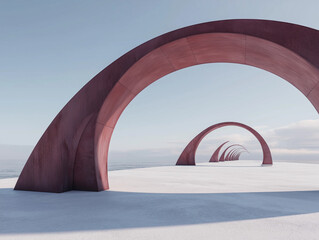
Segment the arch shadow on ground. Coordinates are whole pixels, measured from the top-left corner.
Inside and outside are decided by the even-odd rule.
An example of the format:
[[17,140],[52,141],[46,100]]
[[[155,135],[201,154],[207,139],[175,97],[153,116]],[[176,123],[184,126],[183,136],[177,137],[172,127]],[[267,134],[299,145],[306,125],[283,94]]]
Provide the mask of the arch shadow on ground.
[[113,191],[91,192],[73,191],[61,194],[19,191],[14,191],[10,188],[1,188],[0,193],[0,234],[82,231],[104,230],[153,227],[225,222],[258,219],[314,213],[319,212],[319,191],[262,192],[222,193],[155,193],[133,192],[119,192]]

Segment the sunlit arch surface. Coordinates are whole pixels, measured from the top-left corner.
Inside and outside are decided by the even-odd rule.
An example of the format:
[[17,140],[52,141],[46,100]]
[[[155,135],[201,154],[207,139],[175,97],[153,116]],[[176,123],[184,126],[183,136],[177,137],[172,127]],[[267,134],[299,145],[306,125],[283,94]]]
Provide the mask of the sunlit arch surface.
[[303,93],[318,111],[319,107],[319,75],[318,71],[319,63],[319,31],[294,24],[263,20],[226,20],[200,24],[176,30],[157,37],[137,47],[124,55],[103,70],[84,86],[69,102],[56,117],[47,129],[33,150],[18,180],[15,189],[54,192],[61,192],[74,189],[96,191],[108,189],[107,163],[108,149],[112,133],[118,119],[124,109],[135,96],[151,83],[168,74],[183,68],[199,64],[216,62],[239,63],[257,67],[273,73],[288,81]]

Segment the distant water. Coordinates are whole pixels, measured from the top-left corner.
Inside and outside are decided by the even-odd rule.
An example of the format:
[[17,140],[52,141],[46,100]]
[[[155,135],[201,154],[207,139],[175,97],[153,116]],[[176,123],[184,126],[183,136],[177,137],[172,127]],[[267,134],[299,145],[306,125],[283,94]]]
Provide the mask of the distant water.
[[17,177],[20,173],[20,172],[23,167],[23,161],[19,160],[15,160],[14,159],[10,160],[0,160],[0,179],[2,178],[6,178]]
[[[109,166],[108,166],[110,171],[119,170],[138,168],[143,168],[161,166],[171,166],[175,165],[176,157],[165,159],[161,158],[162,159],[151,158],[147,160],[145,159],[135,160],[135,161],[124,159],[123,160],[117,159],[113,161],[111,159],[109,162]],[[18,177],[26,161],[21,159],[17,160],[0,160],[0,179],[7,178]],[[318,160],[305,160],[301,161],[293,160],[290,161],[286,160],[275,160],[274,163],[277,161],[286,162],[291,162],[310,163],[314,163],[318,164],[319,162]],[[199,161],[202,162],[204,161]]]
[[[176,164],[170,160],[153,161],[151,160],[139,160],[133,161],[121,160],[117,159],[116,161],[109,161],[109,165],[108,167],[110,171],[127,169],[140,168],[154,167],[159,166],[167,166]],[[0,160],[0,179],[18,177],[26,161],[27,160]]]

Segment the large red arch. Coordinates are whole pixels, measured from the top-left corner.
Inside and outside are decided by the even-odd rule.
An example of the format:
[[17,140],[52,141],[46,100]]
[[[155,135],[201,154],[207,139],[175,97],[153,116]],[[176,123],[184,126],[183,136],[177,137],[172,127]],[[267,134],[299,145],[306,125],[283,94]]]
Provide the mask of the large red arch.
[[319,31],[294,24],[273,21],[241,19],[211,22],[190,26],[170,32],[155,38],[135,48],[118,59],[99,73],[78,92],[59,113],[44,133],[32,152],[17,182],[15,189],[54,192],[61,192],[75,189],[82,190],[101,191],[109,188],[107,170],[107,164],[108,148],[114,127],[123,110],[136,95],[151,83],[168,74],[183,68],[199,64],[219,62],[238,63],[257,67],[273,73],[288,81],[303,93],[318,111],[319,107],[319,43]]

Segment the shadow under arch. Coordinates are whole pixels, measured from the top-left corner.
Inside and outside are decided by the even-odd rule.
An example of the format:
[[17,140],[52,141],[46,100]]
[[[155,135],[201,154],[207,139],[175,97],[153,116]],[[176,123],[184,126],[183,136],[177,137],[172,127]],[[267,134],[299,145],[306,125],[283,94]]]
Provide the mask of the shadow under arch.
[[[204,137],[213,131],[223,127],[230,126],[235,126],[243,128],[247,130],[255,136],[259,142],[261,146],[263,153],[263,160],[262,164],[272,164],[272,158],[270,150],[268,145],[261,135],[255,130],[252,128],[244,124],[236,122],[221,122],[223,123],[218,123],[211,126],[205,129],[192,139],[185,148],[181,154],[177,162],[176,161],[176,165],[195,165],[195,157],[196,151],[200,143]],[[234,146],[238,146],[243,147],[242,145],[236,144],[232,144],[225,149],[220,158],[219,161],[226,161],[226,158],[229,157],[229,153],[225,158],[226,151],[230,148]]]
[[203,23],[179,29],[159,36],[133,49],[115,61],[99,73],[78,92],[58,114],[44,133],[32,152],[19,177],[15,189],[52,192],[62,192],[74,189],[80,190],[101,191],[109,188],[107,169],[107,163],[108,149],[113,130],[119,117],[125,108],[134,97],[151,83],[168,74],[183,68],[199,64],[219,62],[236,63],[254,66],[276,74],[289,82],[302,92],[318,111],[319,107],[319,31],[299,25],[274,21],[246,19],[227,20]]

